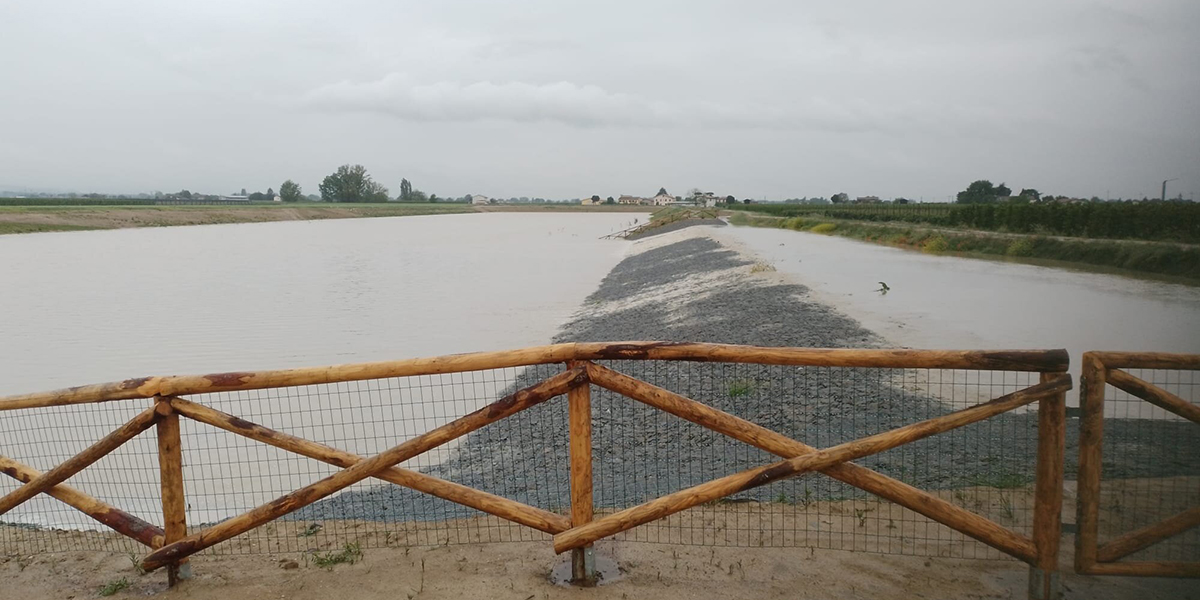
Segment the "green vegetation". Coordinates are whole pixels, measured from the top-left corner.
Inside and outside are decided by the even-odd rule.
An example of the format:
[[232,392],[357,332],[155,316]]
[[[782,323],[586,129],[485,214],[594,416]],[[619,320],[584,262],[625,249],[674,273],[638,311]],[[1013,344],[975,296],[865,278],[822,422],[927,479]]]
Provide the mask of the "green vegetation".
[[120,578],[122,579],[110,581],[100,588],[98,594],[103,597],[112,596],[121,591],[129,587],[131,584],[128,579],[124,578]]
[[750,394],[754,390],[756,386],[755,382],[748,380],[736,380],[730,384],[728,392],[730,397],[742,397]]
[[315,554],[313,557],[313,562],[316,566],[332,570],[333,567],[338,564],[354,564],[363,558],[363,554],[358,543],[346,543],[342,550],[338,552],[329,552],[325,554]]
[[[1106,240],[1071,239],[1037,236],[1018,236],[965,231],[940,231],[897,223],[869,223],[840,221],[833,233],[837,235],[884,244],[919,249],[930,252],[951,252],[959,254],[1062,261],[1138,272],[1200,280],[1200,248],[1185,247],[1170,243]],[[775,218],[736,213],[729,219],[732,224],[810,231],[821,222],[809,217]]]
[[810,228],[813,233],[826,234],[834,232],[837,228],[837,224],[833,223],[821,223]]
[[279,195],[284,202],[298,202],[303,199],[303,195],[301,186],[290,179],[281,184]]
[[0,222],[0,235],[7,234],[29,233],[63,231],[70,231],[89,230],[95,228],[78,225],[66,225],[26,223]]
[[1147,201],[1143,202],[1091,202],[1069,203],[1056,202],[1026,203],[1019,202],[952,204],[843,204],[819,205],[789,204],[753,204],[727,205],[728,209],[784,217],[820,218],[878,222],[893,221],[986,231],[1104,239],[1132,239],[1189,243],[1200,243],[1200,203]]
[[387,188],[374,181],[362,165],[347,165],[340,166],[333,174],[325,177],[319,187],[322,200],[326,202],[355,202],[378,203],[387,202],[389,198]]

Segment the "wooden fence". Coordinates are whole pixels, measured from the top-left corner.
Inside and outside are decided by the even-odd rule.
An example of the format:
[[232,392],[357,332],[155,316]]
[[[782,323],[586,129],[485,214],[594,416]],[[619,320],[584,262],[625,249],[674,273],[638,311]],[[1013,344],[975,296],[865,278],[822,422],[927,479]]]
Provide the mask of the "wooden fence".
[[[145,398],[153,404],[93,445],[43,474],[10,458],[0,457],[0,469],[25,484],[0,498],[0,516],[40,493],[51,495],[152,550],[140,562],[146,571],[167,567],[172,584],[185,558],[307,506],[370,477],[417,490],[550,534],[555,552],[573,551],[576,580],[591,580],[588,548],[596,541],[683,510],[796,475],[818,472],[919,513],[1031,565],[1031,595],[1048,598],[1059,549],[1065,434],[1065,394],[1071,387],[1066,351],[961,351],[768,348],[695,343],[625,342],[563,344],[518,350],[399,361],[276,371],[143,378],[0,399],[0,411]],[[914,369],[953,369],[1040,373],[1040,382],[964,409],[829,447],[817,448],[592,361],[606,360],[702,361],[797,366]],[[564,363],[563,371],[368,458],[262,426],[184,398],[190,395],[549,364]],[[781,460],[708,481],[598,518],[593,513],[591,388],[594,384],[777,456]],[[948,501],[852,461],[1006,413],[1037,402],[1037,455],[1032,536],[1023,535]],[[571,507],[569,517],[445,480],[397,465],[495,422],[561,395],[568,396]],[[181,416],[290,452],[335,466],[342,470],[242,514],[196,531],[188,532],[179,422]],[[150,427],[156,427],[164,528],[158,527],[62,483]]]
[[1080,392],[1081,416],[1075,569],[1079,573],[1101,575],[1200,577],[1200,562],[1166,561],[1123,561],[1120,560],[1200,525],[1200,506],[1194,506],[1158,522],[1122,533],[1104,543],[1099,542],[1106,386],[1112,386],[1191,423],[1200,424],[1200,407],[1161,387],[1152,384],[1127,372],[1131,369],[1162,369],[1176,371],[1200,371],[1200,355],[1148,353],[1089,352],[1083,355]]

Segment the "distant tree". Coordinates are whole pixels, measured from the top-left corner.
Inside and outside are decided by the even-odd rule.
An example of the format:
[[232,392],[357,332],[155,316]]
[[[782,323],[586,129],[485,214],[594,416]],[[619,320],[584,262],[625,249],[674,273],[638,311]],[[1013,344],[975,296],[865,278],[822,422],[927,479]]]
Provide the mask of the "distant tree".
[[185,199],[192,199],[192,194],[188,189],[183,189],[177,194],[176,194],[178,198]]
[[351,165],[347,164],[338,168],[336,172],[324,178],[319,187],[322,199],[328,202],[387,202],[388,189],[373,180],[362,165]]
[[247,196],[247,192],[245,188],[242,188],[240,191],[240,195],[243,196]]
[[304,197],[308,200],[316,202],[317,201],[321,201],[322,199],[319,195],[315,194],[309,194]]
[[435,203],[439,201],[439,198],[435,195],[437,194],[430,194],[428,200],[431,203]]
[[688,197],[694,198],[704,193],[698,188],[694,187],[688,190]]
[[725,197],[725,203],[729,204],[733,204],[736,203],[736,199],[733,195],[729,195]]
[[423,192],[419,190],[412,190],[409,194],[409,201],[414,202],[420,203],[429,202],[429,197]]
[[399,195],[397,199],[402,202],[407,202],[411,201],[412,189],[411,183],[405,178],[401,179]]
[[260,192],[254,192],[249,195],[248,199],[251,201],[262,201],[267,200],[267,196]]
[[669,195],[668,193],[665,189],[665,187],[660,187],[660,189],[657,194],[658,195]]
[[1027,198],[1031,200],[1040,200],[1041,196],[1039,192],[1035,189],[1029,188],[1025,188],[1020,191],[1019,196]]
[[745,204],[749,204],[753,202],[752,201],[750,198],[747,198],[743,200],[744,205]]
[[905,198],[902,197],[894,199],[893,203],[898,204],[907,204],[911,201]]
[[279,192],[279,194],[284,202],[297,202],[303,198],[301,187],[296,183],[290,179],[282,183]]
[[1001,182],[995,189],[995,195],[999,197],[1006,197],[1012,195],[1011,189],[1007,187],[1005,183]]
[[605,204],[610,204],[608,205],[614,204],[616,203],[615,199],[611,196],[610,196],[605,200]]
[[267,199],[273,199],[275,193],[272,188],[269,187],[265,195],[269,198]]
[[977,180],[969,185],[967,189],[958,193],[956,198],[957,203],[968,204],[993,202],[997,194],[995,186],[989,180]]
[[849,195],[843,192],[841,193],[837,193],[830,197],[831,203],[845,203],[849,201]]
[[601,199],[599,195],[592,195],[591,199],[593,203],[599,203]]

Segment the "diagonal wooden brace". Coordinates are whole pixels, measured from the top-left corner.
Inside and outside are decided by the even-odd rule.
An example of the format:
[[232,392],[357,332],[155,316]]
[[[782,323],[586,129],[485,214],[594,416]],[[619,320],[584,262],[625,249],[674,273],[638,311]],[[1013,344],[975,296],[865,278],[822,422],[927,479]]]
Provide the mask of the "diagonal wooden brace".
[[[397,467],[391,467],[373,475],[378,479],[420,491],[552,534],[568,529],[571,521],[557,514],[422,473]],[[170,398],[172,409],[186,417],[294,453],[346,469],[364,460],[361,456],[265,427],[208,407],[180,398]]]
[[802,473],[829,468],[992,417],[1038,400],[1046,395],[1064,392],[1071,387],[1071,377],[1065,375],[966,409],[818,451],[805,454],[774,464],[744,471],[676,492],[571,529],[554,536],[554,551],[559,553],[592,543],[600,539],[703,503]]
[[[135,516],[64,484],[59,484],[44,492],[49,495],[82,512],[102,524],[142,544],[152,548],[161,547],[164,537],[164,530]],[[0,456],[0,471],[19,481],[29,483],[43,474],[29,466],[7,457]]]
[[87,467],[155,424],[162,416],[152,407],[137,415],[119,428],[71,458],[51,470],[44,473],[0,499],[0,516],[38,494],[45,492]]
[[171,563],[299,509],[393,466],[494,422],[567,392],[575,386],[586,383],[586,372],[582,367],[571,369],[516,392],[463,417],[409,440],[314,483],[294,491],[268,503],[163,547],[147,556],[142,561],[143,569],[150,571]]

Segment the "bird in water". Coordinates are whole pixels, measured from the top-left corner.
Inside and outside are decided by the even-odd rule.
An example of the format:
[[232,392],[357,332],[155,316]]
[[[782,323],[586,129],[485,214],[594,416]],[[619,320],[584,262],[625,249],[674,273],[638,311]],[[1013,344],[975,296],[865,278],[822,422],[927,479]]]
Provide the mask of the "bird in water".
[[884,282],[880,281],[879,283],[881,287],[877,291],[882,295],[886,295],[890,291],[890,287]]

